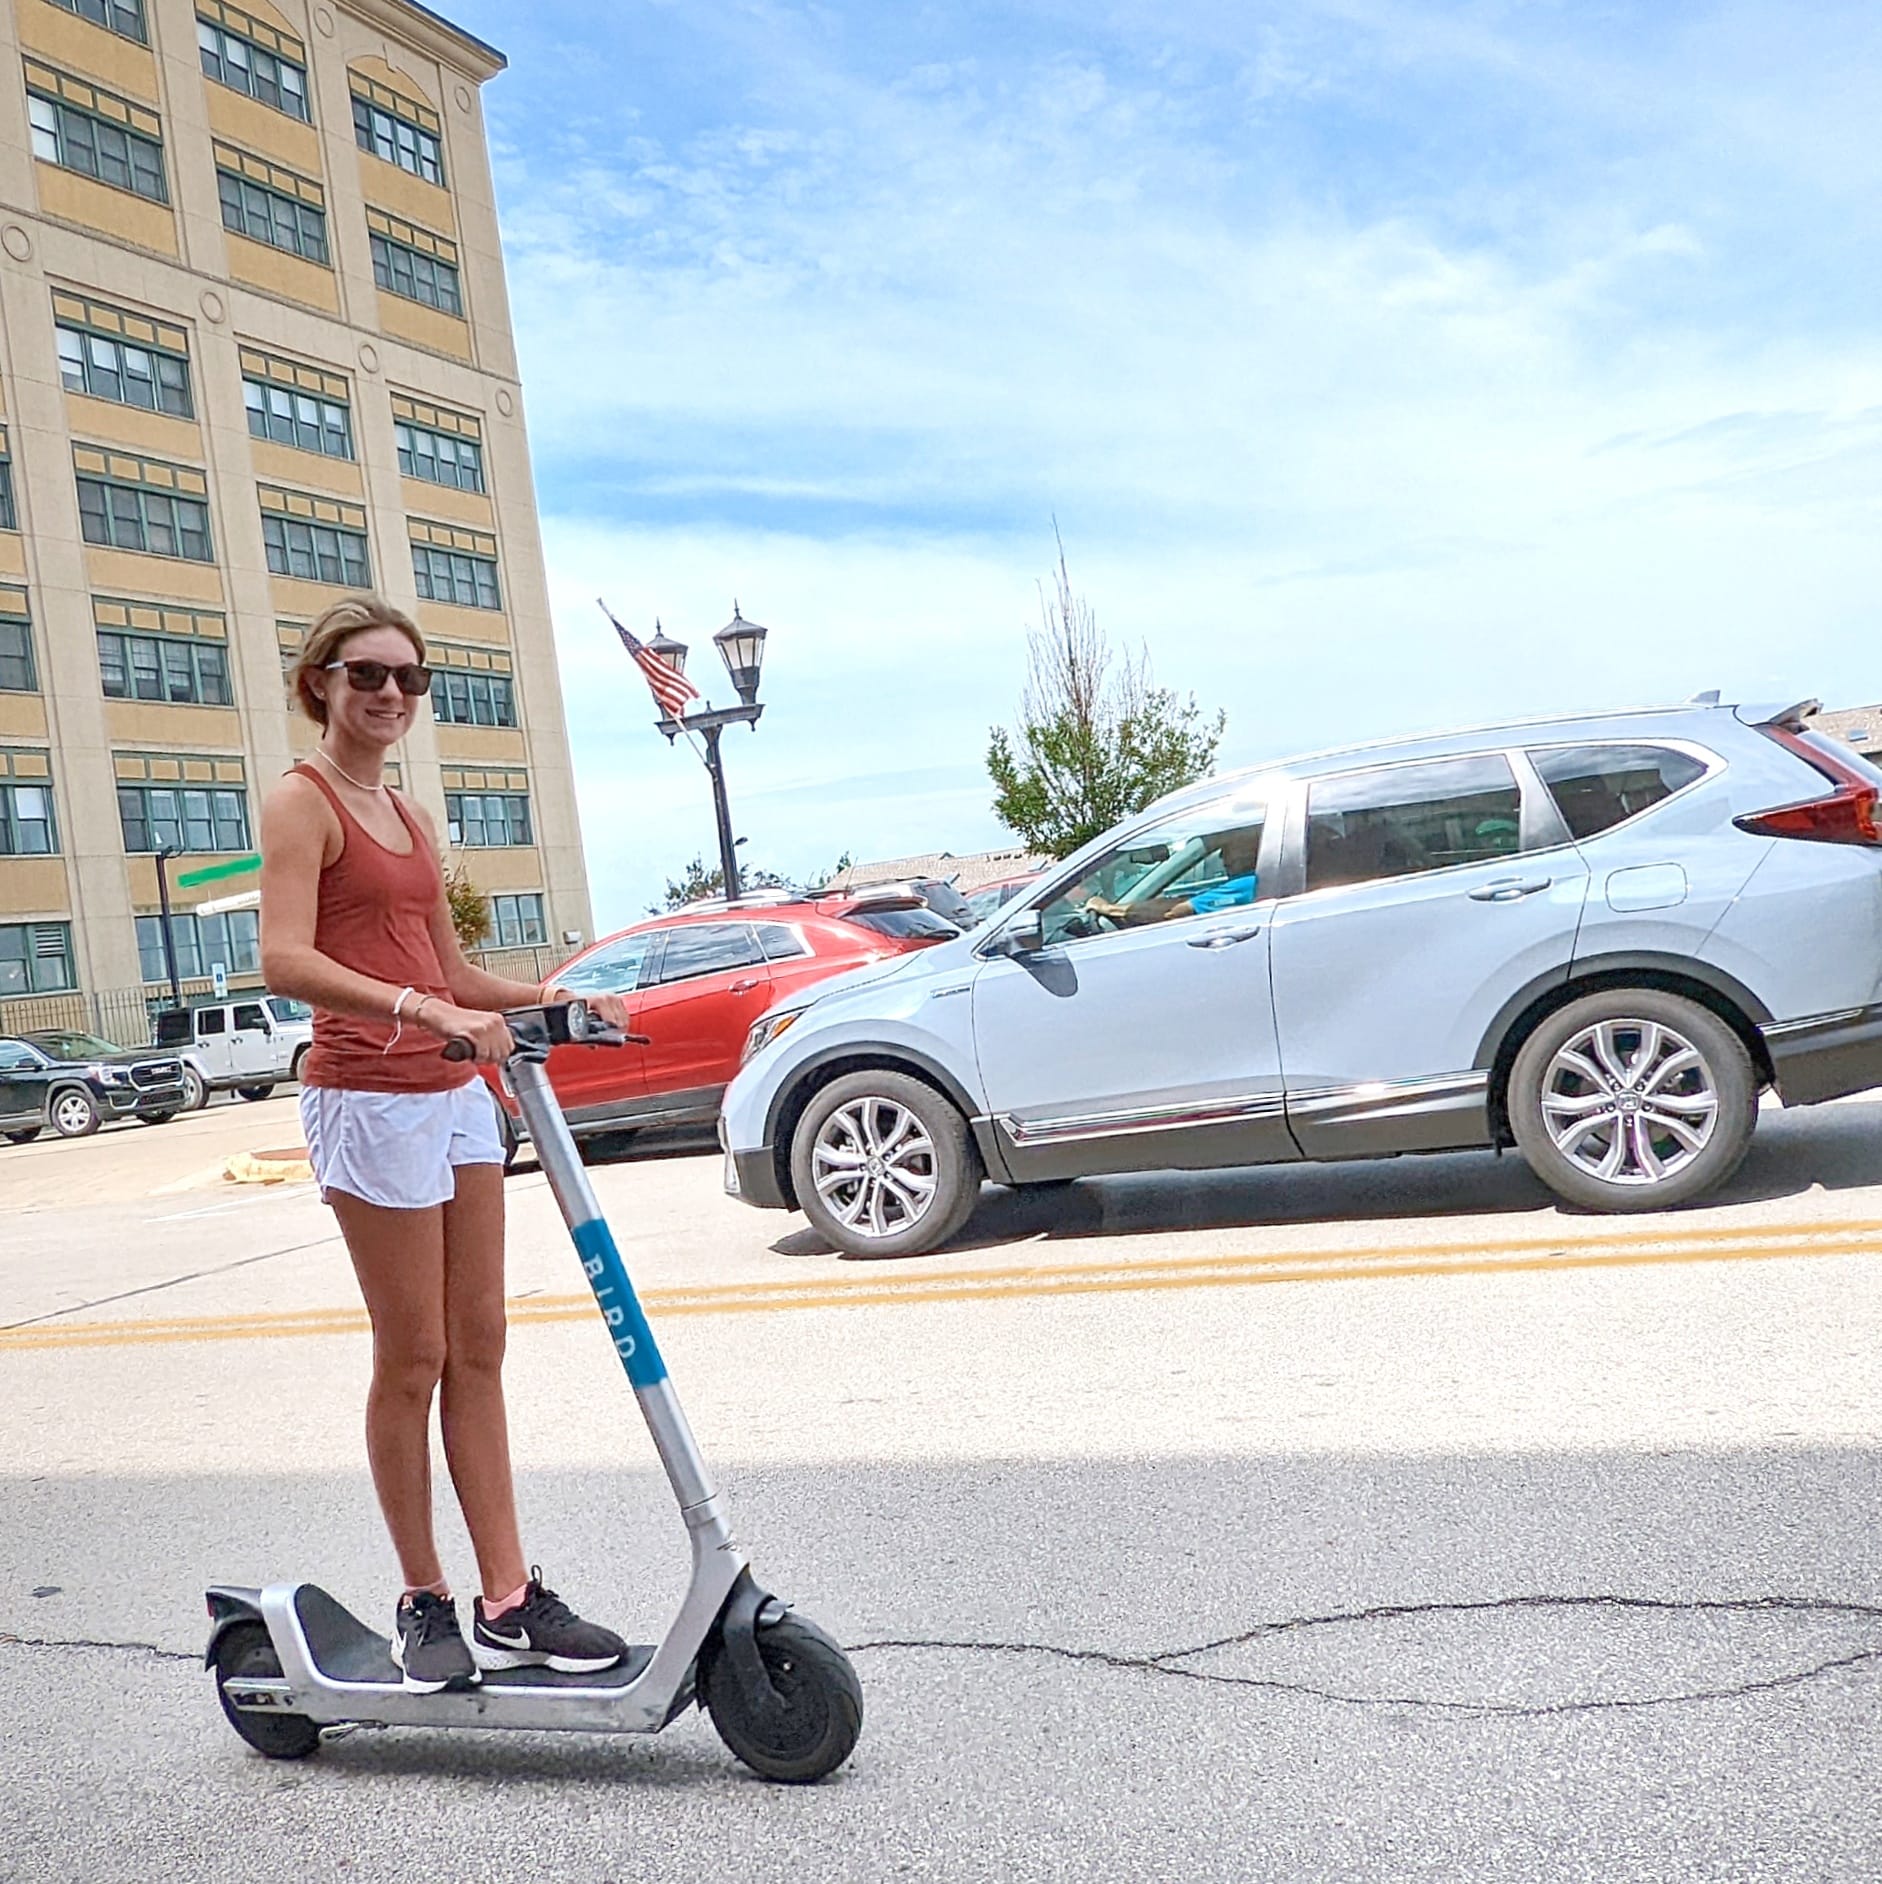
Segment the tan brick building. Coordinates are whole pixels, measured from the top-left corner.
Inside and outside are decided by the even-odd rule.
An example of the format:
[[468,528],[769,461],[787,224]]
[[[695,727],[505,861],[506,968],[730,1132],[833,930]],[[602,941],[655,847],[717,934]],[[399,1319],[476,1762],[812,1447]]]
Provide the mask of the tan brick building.
[[[0,0],[0,1022],[82,1015],[91,994],[164,982],[155,850],[173,845],[172,876],[253,847],[260,797],[313,732],[287,705],[282,666],[314,616],[346,590],[369,585],[415,614],[432,645],[435,702],[397,754],[399,780],[429,806],[473,880],[494,899],[492,943],[560,942],[591,924],[479,94],[503,56],[409,0]],[[195,913],[209,889],[175,893],[182,973],[254,981],[254,912]]]

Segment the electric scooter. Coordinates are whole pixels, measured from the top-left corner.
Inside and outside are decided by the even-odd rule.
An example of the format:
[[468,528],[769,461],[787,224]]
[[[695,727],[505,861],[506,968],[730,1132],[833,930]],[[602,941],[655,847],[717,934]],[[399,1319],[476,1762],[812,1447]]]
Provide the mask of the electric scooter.
[[[272,1759],[301,1759],[317,1750],[324,1728],[353,1724],[604,1733],[658,1733],[698,1701],[733,1754],[769,1780],[803,1783],[825,1778],[848,1757],[860,1733],[863,1697],[851,1664],[833,1639],[755,1583],[726,1518],[545,1072],[552,1045],[610,1046],[636,1039],[606,1026],[578,1001],[506,1014],[515,1045],[504,1070],[665,1470],[692,1545],[691,1581],[662,1641],[632,1648],[613,1668],[567,1675],[537,1667],[485,1672],[475,1685],[432,1693],[406,1691],[387,1640],[313,1583],[211,1587],[206,1600],[212,1625],[206,1655],[226,1718],[244,1741]],[[451,1041],[446,1057],[470,1058],[469,1042]]]

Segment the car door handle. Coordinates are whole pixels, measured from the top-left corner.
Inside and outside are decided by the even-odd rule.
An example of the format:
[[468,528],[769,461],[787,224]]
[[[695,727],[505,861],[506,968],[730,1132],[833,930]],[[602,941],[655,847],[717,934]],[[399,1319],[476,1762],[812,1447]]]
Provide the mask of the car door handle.
[[1262,932],[1259,925],[1227,930],[1218,930],[1189,938],[1188,947],[1209,950],[1220,950],[1257,937]]
[[744,978],[731,983],[728,991],[733,994],[742,994],[756,988],[761,984],[757,978]]
[[1524,878],[1513,878],[1494,879],[1467,892],[1472,900],[1500,903],[1513,902],[1541,892],[1550,887],[1552,879],[1548,877]]

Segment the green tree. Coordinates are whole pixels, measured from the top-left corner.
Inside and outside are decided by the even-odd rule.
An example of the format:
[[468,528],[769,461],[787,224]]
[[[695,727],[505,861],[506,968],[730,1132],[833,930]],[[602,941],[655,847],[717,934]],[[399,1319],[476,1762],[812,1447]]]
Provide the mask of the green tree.
[[[658,914],[681,908],[691,903],[721,896],[724,892],[724,872],[718,864],[707,867],[702,855],[696,855],[687,865],[679,878],[667,880],[664,904],[649,905],[649,914]],[[741,889],[748,890],[785,887],[785,879],[770,871],[758,867],[740,866]]]
[[446,864],[443,871],[449,911],[460,946],[467,950],[481,948],[484,944],[491,928],[491,907],[488,897],[475,885],[464,866]]
[[1227,719],[1220,711],[1208,722],[1194,699],[1154,684],[1147,650],[1118,655],[1099,628],[1088,602],[1072,589],[1061,539],[1053,595],[1041,594],[1042,626],[1028,635],[1028,674],[1016,732],[992,728],[987,760],[997,817],[1036,851],[1063,858],[1166,793],[1205,776],[1213,762]]

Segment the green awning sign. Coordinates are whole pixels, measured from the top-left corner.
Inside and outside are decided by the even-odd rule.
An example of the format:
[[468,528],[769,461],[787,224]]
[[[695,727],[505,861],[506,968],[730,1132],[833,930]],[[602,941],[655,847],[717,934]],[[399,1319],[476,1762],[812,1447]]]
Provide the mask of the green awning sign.
[[179,874],[175,880],[178,888],[189,888],[212,882],[256,872],[262,867],[259,852]]

